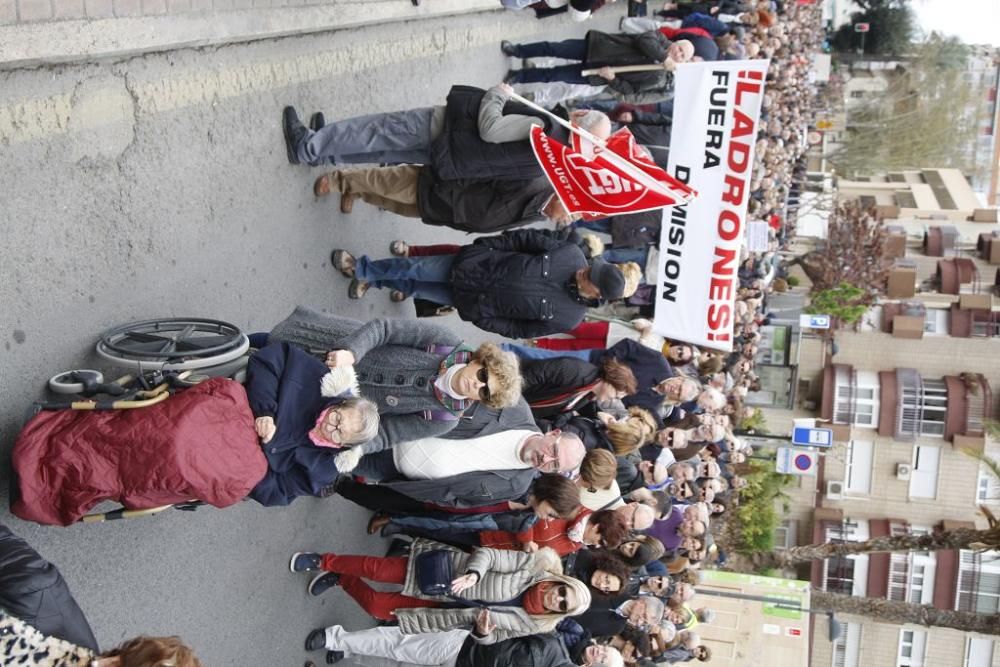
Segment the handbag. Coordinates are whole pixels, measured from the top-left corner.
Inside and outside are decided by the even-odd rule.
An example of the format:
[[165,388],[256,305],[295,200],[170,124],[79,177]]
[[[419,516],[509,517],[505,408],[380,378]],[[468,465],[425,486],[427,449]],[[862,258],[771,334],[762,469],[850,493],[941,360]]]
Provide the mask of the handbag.
[[426,595],[451,597],[450,588],[453,578],[453,567],[450,550],[436,549],[418,555],[415,563],[416,573],[416,580],[419,590]]

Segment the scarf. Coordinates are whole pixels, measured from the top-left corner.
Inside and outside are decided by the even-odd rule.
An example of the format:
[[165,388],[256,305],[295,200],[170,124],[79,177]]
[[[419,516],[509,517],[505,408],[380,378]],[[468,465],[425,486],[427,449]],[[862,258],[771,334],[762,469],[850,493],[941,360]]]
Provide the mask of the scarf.
[[554,585],[550,582],[544,582],[533,585],[527,589],[523,595],[523,607],[528,614],[535,615],[544,615],[552,613],[545,608],[543,600],[545,593]]
[[341,443],[337,443],[327,439],[322,433],[320,429],[320,425],[326,418],[329,412],[337,406],[333,405],[321,411],[315,423],[315,427],[308,432],[308,436],[314,445],[322,447],[339,449],[344,447]]
[[[430,386],[435,397],[445,409],[426,409],[422,411],[422,416],[425,420],[436,421],[457,421],[465,410],[476,401],[472,399],[457,399],[449,395],[436,386],[433,380]],[[444,375],[452,365],[461,363],[466,365],[471,359],[473,350],[469,346],[461,345],[453,347],[434,344],[427,347],[427,352],[432,353],[446,354],[439,367],[439,376]]]

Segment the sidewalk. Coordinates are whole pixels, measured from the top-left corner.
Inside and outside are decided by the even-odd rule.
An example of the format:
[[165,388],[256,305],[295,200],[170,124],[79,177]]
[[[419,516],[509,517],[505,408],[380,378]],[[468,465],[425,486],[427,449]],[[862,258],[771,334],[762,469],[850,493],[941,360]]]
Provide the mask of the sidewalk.
[[414,7],[409,0],[0,0],[0,70],[53,64],[90,62],[187,47],[211,46],[414,19],[422,19],[473,12],[501,10],[498,0],[423,0],[421,7]]

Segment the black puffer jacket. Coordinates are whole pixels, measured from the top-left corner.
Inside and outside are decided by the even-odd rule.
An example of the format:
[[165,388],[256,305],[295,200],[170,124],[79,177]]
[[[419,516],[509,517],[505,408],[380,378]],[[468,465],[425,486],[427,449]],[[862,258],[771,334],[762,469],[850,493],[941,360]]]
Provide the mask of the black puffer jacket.
[[[672,42],[657,30],[650,31],[639,34],[608,33],[592,30],[586,34],[587,48],[585,64],[586,69],[608,66],[644,65],[661,63],[667,58],[667,51]],[[658,89],[665,89],[672,80],[672,75],[665,70],[618,73],[610,82],[597,75],[588,77],[592,85],[605,85],[625,95]]]
[[574,297],[567,288],[577,271],[589,265],[583,252],[577,244],[541,230],[512,230],[497,236],[481,238],[461,249],[454,262],[450,280],[456,309],[463,320],[470,321],[482,329],[512,338],[530,338],[569,331],[580,323],[586,314],[587,304]]
[[14,534],[4,525],[0,523],[0,608],[36,629],[44,635],[65,640],[75,645],[97,651],[97,642],[86,619],[57,568],[41,556],[22,539]]
[[551,633],[547,633],[509,639],[491,644],[478,644],[472,636],[468,638],[457,656],[455,667],[574,667],[564,646],[557,636]]
[[[431,163],[438,178],[442,180],[469,179],[518,180],[544,175],[527,140],[494,143],[486,142],[480,137],[479,122],[480,106],[487,91],[469,86],[453,86],[448,95],[442,132],[433,142],[431,148]],[[545,122],[544,131],[565,143],[567,131],[553,122],[547,115],[515,102],[507,102],[503,109],[503,115],[515,114],[536,117]]]

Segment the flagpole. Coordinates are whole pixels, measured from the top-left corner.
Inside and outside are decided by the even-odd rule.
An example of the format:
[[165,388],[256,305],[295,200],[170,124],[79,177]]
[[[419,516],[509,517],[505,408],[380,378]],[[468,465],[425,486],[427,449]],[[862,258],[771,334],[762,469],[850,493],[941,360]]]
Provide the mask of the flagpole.
[[[612,151],[604,150],[600,155],[647,188],[676,199],[683,204],[691,202],[695,197],[694,193],[677,191],[669,185],[658,181]],[[597,146],[606,149],[606,142],[600,139],[588,131],[576,126],[538,105],[517,94],[512,92],[509,97],[530,108],[543,113],[552,118],[555,122]]]

